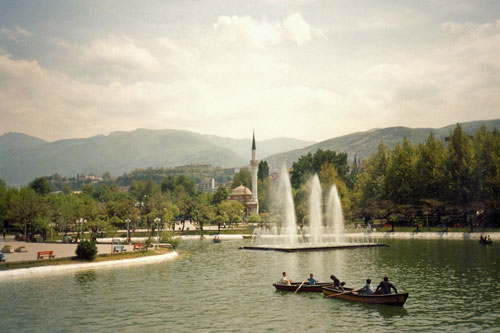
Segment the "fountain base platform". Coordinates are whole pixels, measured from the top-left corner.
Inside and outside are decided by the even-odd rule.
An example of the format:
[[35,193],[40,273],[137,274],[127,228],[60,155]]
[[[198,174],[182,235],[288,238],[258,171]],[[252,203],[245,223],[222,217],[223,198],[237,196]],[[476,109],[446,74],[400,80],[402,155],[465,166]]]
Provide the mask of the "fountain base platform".
[[378,243],[360,243],[358,244],[343,244],[337,245],[329,244],[321,246],[314,246],[292,247],[266,246],[249,246],[239,247],[239,249],[244,250],[253,250],[268,251],[291,252],[300,252],[323,251],[327,250],[348,249],[360,248],[375,247],[385,247],[389,245]]

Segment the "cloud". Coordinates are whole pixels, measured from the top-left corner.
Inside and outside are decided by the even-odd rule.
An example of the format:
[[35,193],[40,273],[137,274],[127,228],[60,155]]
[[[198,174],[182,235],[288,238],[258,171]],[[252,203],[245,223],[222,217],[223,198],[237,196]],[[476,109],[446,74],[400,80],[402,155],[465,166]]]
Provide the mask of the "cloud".
[[24,37],[31,37],[31,33],[28,31],[24,29],[19,26],[15,26],[17,27],[13,30],[10,29],[5,27],[1,28],[0,29],[0,36],[2,36],[8,39],[9,40],[16,41],[21,38]]
[[300,46],[305,44],[312,40],[314,36],[319,37],[324,37],[323,32],[319,29],[310,27],[312,26],[306,22],[300,13],[295,14],[291,15],[284,20],[283,25],[284,30],[290,39]]
[[135,41],[128,37],[117,37],[111,36],[106,39],[94,40],[88,45],[82,47],[84,60],[88,62],[109,67],[118,67],[122,69],[127,69],[152,70],[156,69],[159,63],[157,58],[146,49],[137,46]]
[[286,40],[290,40],[294,42],[299,46],[305,45],[315,37],[324,37],[321,29],[312,27],[303,17],[300,13],[296,13],[285,18],[283,22],[269,22],[265,20],[258,21],[248,16],[219,16],[213,26],[219,40],[226,43],[259,48],[264,48],[279,44]]
[[241,17],[235,16],[220,16],[213,26],[219,38],[222,42],[234,44],[246,44],[253,47],[262,48],[270,45],[274,45],[280,42],[282,33],[280,25],[266,22],[264,21],[258,22],[248,16]]
[[483,119],[497,118],[500,99],[500,20],[492,23],[475,24],[469,23],[446,22],[441,25],[443,36],[442,44],[424,55],[405,62],[381,64],[374,65],[363,74],[365,81],[360,87],[363,96],[372,95],[379,100],[387,118],[391,118],[400,123],[411,123],[415,126],[427,126],[429,119],[435,119],[433,127],[461,121],[477,120],[479,111]]

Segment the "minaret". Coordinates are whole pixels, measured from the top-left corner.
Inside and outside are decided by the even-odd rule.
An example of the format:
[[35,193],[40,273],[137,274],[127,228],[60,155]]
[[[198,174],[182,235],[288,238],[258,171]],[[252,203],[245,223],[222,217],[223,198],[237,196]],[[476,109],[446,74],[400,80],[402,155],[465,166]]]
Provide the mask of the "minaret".
[[257,204],[255,213],[258,213],[259,209],[258,210],[258,205],[257,184],[257,172],[258,162],[256,159],[256,150],[255,137],[255,133],[253,133],[252,150],[252,159],[250,163],[252,170],[252,202]]

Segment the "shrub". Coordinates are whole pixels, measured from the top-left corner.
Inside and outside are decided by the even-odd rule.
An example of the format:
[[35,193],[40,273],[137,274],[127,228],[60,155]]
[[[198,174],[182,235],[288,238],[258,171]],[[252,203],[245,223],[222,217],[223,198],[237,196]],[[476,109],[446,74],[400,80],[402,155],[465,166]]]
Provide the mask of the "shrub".
[[172,247],[174,250],[179,244],[181,239],[179,238],[173,238],[171,234],[168,232],[163,232],[161,236],[161,242],[164,243],[169,243]]
[[94,241],[82,240],[78,245],[76,251],[76,255],[81,259],[92,260],[96,257],[97,253],[97,247]]

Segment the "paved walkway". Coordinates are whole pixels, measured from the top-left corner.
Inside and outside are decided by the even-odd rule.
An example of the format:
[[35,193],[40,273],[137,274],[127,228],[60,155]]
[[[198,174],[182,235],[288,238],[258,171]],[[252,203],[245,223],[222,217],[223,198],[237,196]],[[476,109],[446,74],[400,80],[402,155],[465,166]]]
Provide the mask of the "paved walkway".
[[[20,261],[37,260],[37,251],[46,251],[50,250],[54,251],[54,255],[58,258],[71,257],[76,255],[75,252],[78,244],[49,243],[32,243],[21,241],[16,241],[10,237],[5,239],[0,239],[0,250],[6,245],[11,245],[13,250],[23,245],[27,250],[27,252],[4,253],[6,262],[15,262]],[[113,247],[109,244],[97,244],[98,254],[107,254],[112,253]],[[133,251],[133,245],[124,245],[127,251]]]

